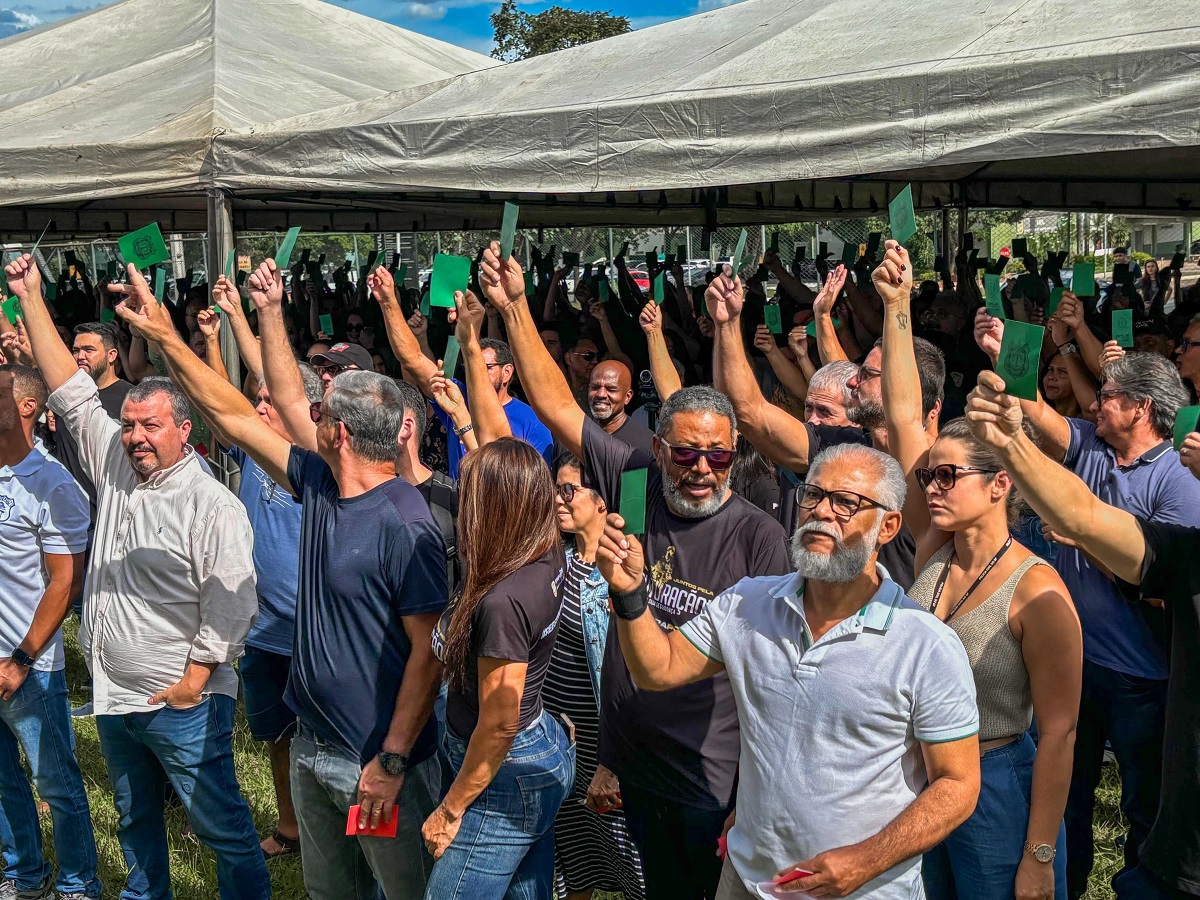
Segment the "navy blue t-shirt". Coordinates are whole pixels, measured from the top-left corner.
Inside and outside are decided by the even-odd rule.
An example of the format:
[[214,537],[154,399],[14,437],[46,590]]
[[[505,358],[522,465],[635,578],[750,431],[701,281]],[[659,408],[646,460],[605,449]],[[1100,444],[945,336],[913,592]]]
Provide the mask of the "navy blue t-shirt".
[[[316,453],[292,447],[287,476],[303,503],[294,651],[285,701],[320,738],[365,763],[379,752],[393,716],[396,699],[411,648],[401,617],[443,611],[448,599],[446,560],[441,534],[418,490],[397,477],[359,496],[341,500],[330,468]],[[434,755],[437,730],[432,716],[411,750],[410,759],[414,765]]]

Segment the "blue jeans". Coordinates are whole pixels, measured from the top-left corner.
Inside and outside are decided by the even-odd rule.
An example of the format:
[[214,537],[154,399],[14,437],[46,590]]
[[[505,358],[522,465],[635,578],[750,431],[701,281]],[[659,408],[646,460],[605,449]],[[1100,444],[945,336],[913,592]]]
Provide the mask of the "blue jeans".
[[216,853],[219,894],[222,900],[257,900],[271,896],[270,880],[251,816],[236,779],[231,742],[235,703],[232,697],[214,694],[195,707],[183,710],[164,707],[145,712],[96,716],[97,728],[119,817],[117,834],[130,872],[121,900],[166,900],[171,897],[168,848],[164,817],[164,774],[176,791],[196,836]]
[[349,809],[358,802],[358,785],[362,770],[359,760],[323,742],[302,723],[290,746],[290,773],[292,796],[299,827],[306,893],[313,900],[373,900],[381,894],[389,900],[417,900],[422,897],[433,861],[426,851],[420,828],[439,803],[440,765],[434,756],[407,771],[396,810],[399,817],[396,838],[346,836]]
[[1106,741],[1110,744],[1118,762],[1122,789],[1121,810],[1129,824],[1122,872],[1136,867],[1139,851],[1157,815],[1161,783],[1167,682],[1130,676],[1085,660],[1083,666],[1082,695],[1074,751],[1074,765],[1066,815],[1068,859],[1068,889],[1071,900],[1084,896],[1093,863],[1093,819],[1096,789],[1099,784]]
[[[1024,849],[1030,809],[1033,766],[1036,750],[1033,739],[1027,734],[1016,742],[987,751],[981,759],[981,791],[973,814],[941,843],[923,856],[922,872],[928,900],[1012,900],[1017,870],[1026,853]],[[1060,826],[1056,842],[1056,857],[1053,863],[1056,899],[1065,900],[1067,855],[1065,826]]]
[[35,890],[51,872],[43,854],[41,830],[36,806],[20,757],[20,749],[24,749],[40,798],[50,806],[53,821],[55,854],[59,871],[55,886],[60,893],[83,893],[89,897],[101,897],[101,886],[97,876],[97,857],[91,817],[81,773],[74,754],[74,735],[70,722],[64,671],[46,672],[32,670],[10,700],[0,703],[0,719],[6,727],[0,729],[0,844],[3,848],[4,876],[21,890]]
[[247,645],[238,666],[247,721],[252,737],[258,741],[273,743],[291,734],[296,725],[296,715],[286,704],[284,697],[290,671],[291,657]]
[[[464,813],[458,833],[445,853],[434,865],[425,896],[427,900],[500,900],[554,900],[554,845],[553,822],[562,803],[573,788],[575,771],[575,750],[562,726],[543,710],[541,717],[517,735],[494,779]],[[447,729],[444,743],[455,774],[461,771],[468,743]]]
[[1198,896],[1173,887],[1163,882],[1147,870],[1143,864],[1135,868],[1125,870],[1113,878],[1113,885],[1117,900],[1192,900]]

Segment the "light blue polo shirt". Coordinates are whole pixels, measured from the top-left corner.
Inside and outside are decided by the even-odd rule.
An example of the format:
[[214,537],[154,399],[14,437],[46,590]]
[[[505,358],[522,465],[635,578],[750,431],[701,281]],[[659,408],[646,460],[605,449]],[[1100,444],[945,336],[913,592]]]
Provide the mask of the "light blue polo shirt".
[[[757,883],[770,880],[779,870],[833,848],[857,843],[878,833],[912,803],[928,783],[920,743],[948,742],[972,737],[979,729],[974,680],[962,642],[950,628],[908,599],[880,566],[882,585],[865,607],[814,642],[800,601],[804,578],[798,574],[743,579],[711,602],[680,630],[701,652],[724,665],[734,692],[740,724],[740,760],[736,823],[728,837],[728,856],[749,892],[758,897]],[[889,870],[850,896],[910,900],[923,895],[919,855]]]

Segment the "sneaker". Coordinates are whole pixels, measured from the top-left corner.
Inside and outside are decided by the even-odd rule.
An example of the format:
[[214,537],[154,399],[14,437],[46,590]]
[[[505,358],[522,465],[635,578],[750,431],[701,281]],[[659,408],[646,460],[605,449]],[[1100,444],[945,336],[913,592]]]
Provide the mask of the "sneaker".
[[53,900],[54,896],[52,875],[48,875],[37,888],[25,890],[18,889],[16,885],[6,879],[0,882],[0,900]]
[[94,716],[94,709],[92,701],[88,701],[77,708],[71,710],[70,715],[74,718],[86,718]]

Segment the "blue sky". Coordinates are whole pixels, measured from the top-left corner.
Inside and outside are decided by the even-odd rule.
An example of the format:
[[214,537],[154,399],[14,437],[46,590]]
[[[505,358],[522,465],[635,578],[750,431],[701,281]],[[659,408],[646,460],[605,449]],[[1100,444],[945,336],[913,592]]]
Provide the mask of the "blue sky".
[[[492,45],[492,30],[488,16],[499,7],[499,0],[329,0],[340,6],[393,24],[484,53],[490,52]],[[557,0],[558,5],[587,10],[601,9],[629,17],[634,28],[643,28],[699,12],[729,5],[735,0]],[[0,0],[0,38],[107,3],[94,0]],[[527,2],[521,0],[521,8],[531,12],[538,12],[554,4],[547,2]]]

